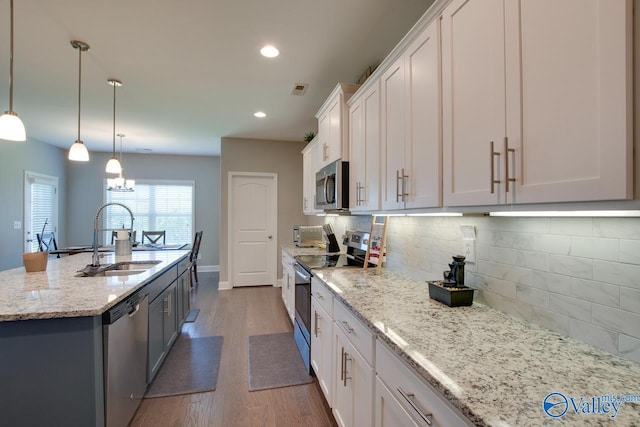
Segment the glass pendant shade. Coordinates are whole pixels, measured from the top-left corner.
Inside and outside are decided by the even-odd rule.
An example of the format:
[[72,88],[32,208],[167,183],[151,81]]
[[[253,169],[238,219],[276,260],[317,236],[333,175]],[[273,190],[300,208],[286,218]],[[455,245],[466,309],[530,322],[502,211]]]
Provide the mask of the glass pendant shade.
[[120,174],[122,170],[121,165],[118,159],[114,157],[113,157],[107,162],[106,167],[106,171],[107,173]]
[[68,159],[74,161],[81,161],[85,162],[89,161],[89,154],[87,149],[83,142],[78,139],[70,148],[68,154]]
[[20,118],[17,115],[17,114],[11,111],[6,111],[0,118],[0,139],[8,140],[13,141],[26,141],[26,133],[24,125]]

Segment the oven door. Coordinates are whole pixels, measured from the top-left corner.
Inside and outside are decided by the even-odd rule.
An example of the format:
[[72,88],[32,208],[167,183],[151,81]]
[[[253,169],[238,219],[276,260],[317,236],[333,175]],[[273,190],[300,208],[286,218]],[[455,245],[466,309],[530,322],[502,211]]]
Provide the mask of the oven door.
[[295,319],[302,323],[301,327],[304,326],[302,332],[306,339],[310,344],[311,308],[311,274],[296,262],[295,267]]

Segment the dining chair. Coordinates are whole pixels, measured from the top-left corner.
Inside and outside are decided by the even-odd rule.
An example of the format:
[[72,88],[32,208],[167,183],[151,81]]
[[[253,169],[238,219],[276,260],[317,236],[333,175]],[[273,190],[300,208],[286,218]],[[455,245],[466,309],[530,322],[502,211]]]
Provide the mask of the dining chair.
[[[136,240],[136,230],[131,231],[130,229],[129,232],[129,239],[133,244]],[[113,230],[112,232],[111,241],[111,245],[114,245],[117,237],[117,230]]]
[[[43,234],[37,233],[36,235],[39,247],[39,251],[48,252],[54,250],[58,250],[57,243],[55,237],[55,233],[53,232],[41,233]],[[57,254],[57,258],[60,258],[60,254]]]
[[194,283],[193,278],[195,278],[195,285],[198,286],[197,266],[197,262],[199,249],[203,233],[203,231],[199,231],[195,233],[194,241],[191,249],[190,258],[190,285],[192,288]]
[[166,231],[162,230],[163,231],[142,231],[142,237],[141,242],[144,246],[145,242],[145,237],[150,244],[159,244],[160,239],[162,239],[162,245],[166,244]]

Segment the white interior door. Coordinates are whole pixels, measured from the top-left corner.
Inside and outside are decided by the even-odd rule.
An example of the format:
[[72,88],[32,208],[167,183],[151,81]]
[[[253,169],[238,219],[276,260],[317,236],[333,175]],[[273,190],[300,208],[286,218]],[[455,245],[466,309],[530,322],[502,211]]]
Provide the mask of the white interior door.
[[276,277],[277,195],[277,174],[236,173],[230,172],[229,182],[230,186],[229,196],[231,201],[229,215],[230,231],[229,235],[231,283],[233,287],[241,286],[274,285]]

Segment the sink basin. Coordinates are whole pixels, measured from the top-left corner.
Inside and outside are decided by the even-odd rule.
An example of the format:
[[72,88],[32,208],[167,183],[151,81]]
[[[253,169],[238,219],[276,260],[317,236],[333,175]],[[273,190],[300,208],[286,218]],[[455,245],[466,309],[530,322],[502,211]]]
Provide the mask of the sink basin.
[[79,271],[76,277],[92,277],[115,276],[134,275],[142,273],[149,269],[154,267],[163,261],[157,260],[137,260],[135,261],[126,261],[103,265],[97,268],[90,265]]

